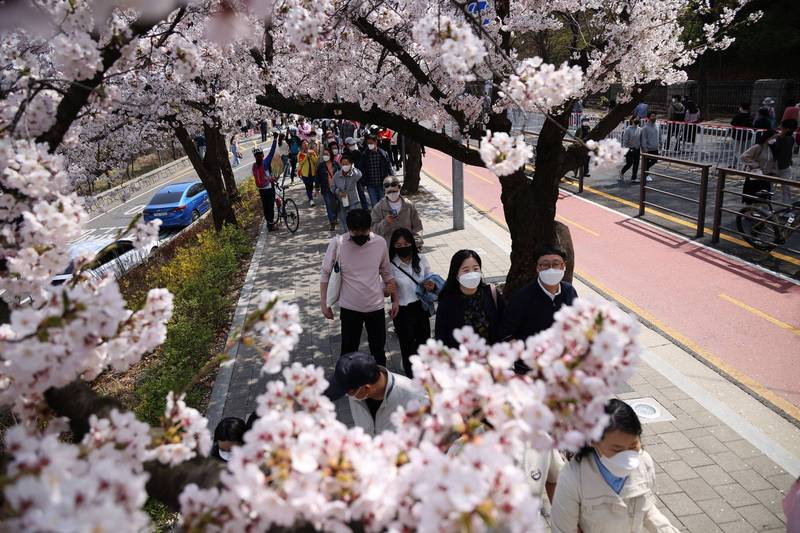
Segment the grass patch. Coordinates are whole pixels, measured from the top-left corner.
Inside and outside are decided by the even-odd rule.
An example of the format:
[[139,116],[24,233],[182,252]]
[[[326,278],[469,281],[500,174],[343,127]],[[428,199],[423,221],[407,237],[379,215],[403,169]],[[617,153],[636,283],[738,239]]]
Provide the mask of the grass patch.
[[[203,366],[222,349],[262,218],[258,195],[250,179],[241,187],[242,199],[237,212],[240,227],[225,226],[220,232],[215,231],[209,216],[180,234],[158,250],[146,263],[128,273],[121,281],[122,292],[132,310],[142,306],[149,288],[165,287],[174,294],[174,314],[168,325],[167,337],[163,345],[124,374],[103,376],[95,387],[119,399],[142,420],[156,425],[163,413],[167,392],[182,390],[189,385]],[[202,411],[213,380],[213,376],[187,389],[187,403]]]

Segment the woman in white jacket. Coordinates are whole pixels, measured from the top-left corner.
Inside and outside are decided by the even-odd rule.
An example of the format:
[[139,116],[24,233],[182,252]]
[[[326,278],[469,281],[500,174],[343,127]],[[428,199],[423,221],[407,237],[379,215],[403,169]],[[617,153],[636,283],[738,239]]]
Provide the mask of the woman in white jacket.
[[553,533],[640,533],[645,531],[653,533],[679,533],[656,507],[655,488],[655,470],[653,460],[647,452],[642,450],[640,438],[642,430],[641,424],[636,414],[630,406],[620,400],[612,399],[605,408],[611,420],[600,440],[576,454],[562,471],[559,476],[551,513]]

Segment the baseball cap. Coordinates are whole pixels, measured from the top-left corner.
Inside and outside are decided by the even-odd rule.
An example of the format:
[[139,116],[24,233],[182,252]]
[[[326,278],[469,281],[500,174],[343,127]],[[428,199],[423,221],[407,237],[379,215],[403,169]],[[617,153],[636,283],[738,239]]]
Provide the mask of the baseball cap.
[[349,391],[362,387],[363,385],[375,383],[380,373],[377,363],[372,355],[361,352],[354,352],[341,355],[336,364],[335,371],[324,394],[334,402],[343,396]]

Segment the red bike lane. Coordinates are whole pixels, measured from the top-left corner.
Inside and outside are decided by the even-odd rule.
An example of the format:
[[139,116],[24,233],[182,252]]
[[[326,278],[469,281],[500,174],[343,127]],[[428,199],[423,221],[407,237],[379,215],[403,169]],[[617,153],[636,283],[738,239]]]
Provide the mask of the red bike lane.
[[[557,218],[569,226],[576,251],[576,274],[600,290],[619,301],[685,346],[794,418],[800,420],[800,285],[769,273],[747,263],[566,192],[562,192],[557,206]],[[505,227],[498,177],[484,168],[464,166],[465,200]],[[447,188],[451,187],[451,157],[428,148],[422,170]]]

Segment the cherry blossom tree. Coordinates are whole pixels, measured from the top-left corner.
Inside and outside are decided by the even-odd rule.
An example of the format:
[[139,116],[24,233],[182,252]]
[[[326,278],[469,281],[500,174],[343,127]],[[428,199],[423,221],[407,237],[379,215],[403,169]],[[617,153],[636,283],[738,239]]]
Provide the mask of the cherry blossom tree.
[[[297,4],[299,9],[264,14],[264,45],[253,52],[263,69],[265,90],[257,99],[262,105],[309,116],[341,116],[385,125],[468,164],[485,166],[496,173],[502,188],[501,198],[512,241],[511,264],[507,287],[512,290],[534,277],[533,250],[538,243],[569,240],[567,228],[555,221],[559,179],[567,172],[577,168],[588,154],[598,165],[618,162],[621,151],[604,138],[628,115],[652,85],[684,81],[684,69],[706,50],[730,45],[730,26],[745,17],[746,0],[719,7],[709,0],[687,2],[680,0],[492,0],[480,14],[469,11],[478,4],[460,0],[388,2],[384,0],[345,0]],[[575,101],[607,90],[613,83],[622,87],[617,106],[595,125],[586,140],[594,144],[579,142],[566,147],[568,119]],[[537,141],[532,179],[523,172],[522,165],[532,154],[521,139],[508,138],[511,128],[508,111],[548,114]],[[558,32],[570,44],[561,64],[550,64],[537,57],[528,57],[520,46],[547,32]],[[690,39],[684,35],[684,21],[695,21],[698,13],[703,15],[702,31],[695,31]],[[488,97],[469,89],[469,84],[491,87]],[[480,148],[462,143],[459,138],[481,140]]]
[[[321,394],[327,386],[322,369],[290,361],[301,332],[297,307],[265,291],[239,336],[263,355],[263,373],[280,374],[256,400],[259,419],[225,465],[208,458],[211,442],[207,420],[176,391],[168,394],[160,426],[150,428],[114,400],[93,393],[90,382],[107,369],[125,370],[163,342],[172,310],[172,295],[164,289],[151,289],[141,310],[129,310],[113,277],[96,278],[85,271],[91,257],[69,258],[67,245],[80,235],[89,217],[73,188],[82,136],[118,130],[120,142],[134,144],[124,125],[134,116],[121,102],[130,100],[142,111],[182,126],[225,127],[227,113],[237,113],[236,95],[207,82],[222,73],[225,54],[239,52],[242,68],[233,66],[243,95],[253,94],[246,66],[251,59],[261,67],[260,99],[284,108],[303,102],[306,116],[338,110],[355,118],[375,117],[433,146],[513,176],[529,150],[509,135],[504,113],[491,112],[485,125],[474,97],[460,95],[464,80],[515,61],[490,47],[457,5],[431,11],[427,3],[412,3],[420,12],[407,11],[409,48],[387,52],[376,40],[399,37],[395,7],[329,2],[212,2],[201,6],[142,1],[120,4],[110,1],[34,0],[0,7],[16,24],[4,26],[0,83],[0,294],[10,314],[0,326],[0,404],[10,407],[17,423],[6,431],[2,482],[4,525],[11,530],[140,531],[151,525],[143,507],[148,495],[180,510],[187,529],[225,531],[303,528],[331,531],[358,530],[537,530],[539,502],[527,490],[516,459],[524,447],[574,449],[599,437],[606,422],[603,405],[631,373],[639,353],[637,321],[611,304],[583,300],[557,313],[554,327],[528,340],[489,346],[468,328],[454,333],[462,346],[454,350],[430,340],[413,359],[415,382],[427,392],[427,401],[395,413],[397,430],[373,438],[336,420],[333,405]],[[504,94],[494,96],[494,106],[566,106],[587,79],[582,67],[552,67],[532,59],[496,79]],[[311,84],[308,68],[290,60],[299,56],[312,67],[337,59],[341,70],[328,84]],[[480,152],[436,131],[458,115],[457,126],[482,141]],[[127,230],[136,246],[143,247],[157,238],[158,224],[134,222]],[[403,62],[404,52],[420,60],[431,83],[422,85]],[[616,145],[589,145],[597,162],[615,158]],[[504,27],[535,13],[497,9]],[[72,260],[74,277],[62,286],[49,284]],[[360,55],[348,62],[328,43],[359,49]],[[652,67],[641,77],[670,74],[672,67]],[[531,369],[521,376],[510,369],[520,359]],[[234,39],[244,27],[259,39]],[[169,81],[181,85],[180,94],[169,93]],[[217,64],[208,74],[198,74],[210,61]],[[498,22],[498,39],[511,36]],[[605,2],[591,3],[601,17]],[[411,113],[408,94],[419,97]],[[364,37],[374,26],[380,35]]]

